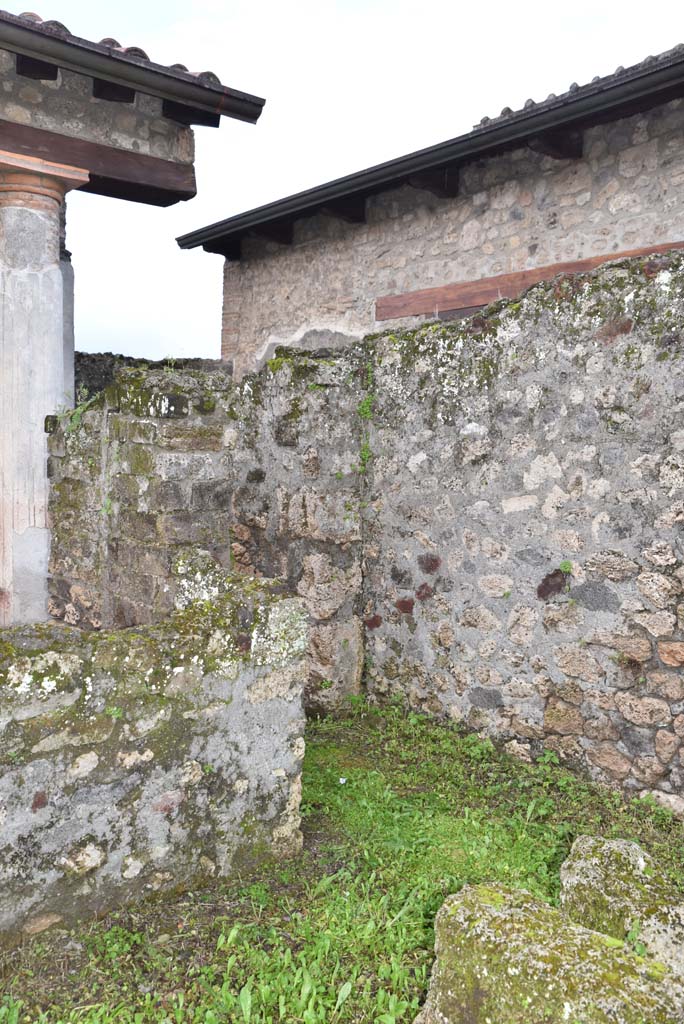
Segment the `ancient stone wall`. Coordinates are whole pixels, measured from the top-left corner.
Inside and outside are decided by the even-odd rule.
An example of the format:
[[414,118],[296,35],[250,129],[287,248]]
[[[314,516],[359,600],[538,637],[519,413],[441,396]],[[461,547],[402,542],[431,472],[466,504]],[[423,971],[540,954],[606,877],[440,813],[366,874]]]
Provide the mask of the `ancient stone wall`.
[[299,603],[282,597],[261,582],[215,573],[212,603],[203,601],[195,577],[204,574],[205,560],[191,554],[176,566],[180,577],[179,609],[160,626],[89,634],[62,626],[17,627],[0,635],[0,945],[60,922],[68,924],[146,893],[226,874],[270,854],[285,856],[300,849],[299,812],[301,758],[304,752],[302,698],[306,625]]
[[385,333],[342,353],[281,353],[260,373],[235,384],[215,374],[119,375],[117,388],[53,434],[53,609],[69,621],[134,621],[163,614],[172,592],[167,565],[184,545],[197,542],[237,570],[282,577],[304,600],[313,619],[308,702],[322,708],[356,687],[361,656],[359,622],[365,625],[365,686],[374,699],[401,699],[413,707],[504,739],[521,755],[544,746],[607,781],[654,792],[684,810],[684,385],[684,256],[610,264],[593,274],[539,285],[518,303],[503,304],[467,321]]
[[81,139],[180,163],[192,164],[194,152],[194,137],[191,129],[162,116],[162,99],[136,93],[134,102],[128,105],[92,96],[92,79],[62,69],[56,82],[34,80],[16,74],[15,54],[0,49],[0,74],[2,81],[0,92],[0,119]]
[[362,629],[359,614],[361,579],[361,536],[358,479],[353,466],[359,455],[361,429],[352,412],[358,387],[347,362],[313,360],[296,367],[294,388],[283,387],[278,360],[263,374],[233,387],[228,370],[120,368],[115,382],[102,395],[51,425],[49,473],[52,483],[51,613],[69,624],[89,628],[134,625],[163,619],[173,607],[179,585],[172,572],[179,556],[197,544],[211,553],[219,566],[232,565],[237,571],[282,579],[288,590],[301,594],[312,617],[310,674],[315,700],[327,704],[334,693],[358,690],[362,663]]
[[462,167],[459,196],[448,200],[407,187],[368,198],[366,224],[352,224],[322,215],[295,222],[293,246],[283,246],[257,238],[244,239],[242,261],[224,264],[223,358],[234,359],[237,374],[253,369],[279,345],[318,347],[358,338],[381,327],[375,320],[375,301],[378,297],[583,258],[684,239],[684,100],[677,100],[649,112],[586,130],[583,159],[559,161],[524,148]]

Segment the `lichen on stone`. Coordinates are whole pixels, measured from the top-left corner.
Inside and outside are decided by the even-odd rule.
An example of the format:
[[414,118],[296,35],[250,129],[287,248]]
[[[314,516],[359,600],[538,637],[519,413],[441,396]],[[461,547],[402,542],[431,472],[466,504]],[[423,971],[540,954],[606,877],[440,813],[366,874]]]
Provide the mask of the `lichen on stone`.
[[684,1019],[684,984],[663,965],[635,955],[622,942],[571,922],[558,911],[525,892],[511,892],[498,885],[467,886],[458,894],[448,898],[438,913],[436,923],[436,957],[427,1000],[415,1024],[528,1024],[532,1021],[579,1024],[672,1024]]

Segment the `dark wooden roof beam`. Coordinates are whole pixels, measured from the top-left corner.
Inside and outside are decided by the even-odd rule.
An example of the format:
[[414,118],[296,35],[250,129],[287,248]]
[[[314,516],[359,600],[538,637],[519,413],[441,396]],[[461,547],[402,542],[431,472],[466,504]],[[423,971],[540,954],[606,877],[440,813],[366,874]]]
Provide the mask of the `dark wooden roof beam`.
[[58,80],[59,70],[58,66],[46,61],[38,59],[21,54],[16,54],[16,62],[15,66],[17,75],[34,80],[49,81],[54,81]]
[[412,174],[407,179],[408,185],[416,189],[427,191],[441,198],[452,198],[457,196],[459,191],[459,166],[447,166],[434,169],[429,169]]
[[366,199],[365,195],[349,195],[338,199],[334,199],[321,208],[321,213],[344,220],[350,223],[366,223]]
[[93,81],[92,94],[94,98],[127,104],[132,104],[135,99],[135,90],[130,88],[100,79],[94,77]]
[[168,100],[164,100],[162,106],[162,113],[164,117],[184,125],[197,125],[211,127],[218,127],[220,123],[220,115],[215,113],[198,108]]
[[242,248],[240,237],[234,239],[222,239],[211,242],[205,247],[205,251],[218,254],[223,256],[228,260],[237,261],[241,260]]
[[0,138],[2,147],[12,152],[81,168],[90,172],[90,181],[79,190],[98,194],[161,206],[168,206],[180,201],[192,198],[197,192],[193,164],[184,164],[84,140],[33,127],[0,120]]
[[533,137],[528,140],[528,147],[534,151],[558,160],[567,159],[574,160],[583,158],[583,134],[580,130],[562,129],[544,133]]
[[283,221],[264,224],[254,228],[250,233],[256,236],[281,245],[291,245],[293,242],[293,221]]

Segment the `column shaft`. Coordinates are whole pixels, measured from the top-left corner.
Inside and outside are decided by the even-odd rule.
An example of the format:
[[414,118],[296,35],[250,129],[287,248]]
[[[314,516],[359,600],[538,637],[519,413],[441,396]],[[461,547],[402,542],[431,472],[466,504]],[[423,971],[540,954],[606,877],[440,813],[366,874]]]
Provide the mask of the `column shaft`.
[[64,365],[63,280],[60,264],[60,212],[68,182],[44,174],[2,167],[0,155],[0,613],[0,625],[43,621],[46,617],[49,545],[47,451],[44,423],[46,415],[56,413],[63,407],[65,386]]

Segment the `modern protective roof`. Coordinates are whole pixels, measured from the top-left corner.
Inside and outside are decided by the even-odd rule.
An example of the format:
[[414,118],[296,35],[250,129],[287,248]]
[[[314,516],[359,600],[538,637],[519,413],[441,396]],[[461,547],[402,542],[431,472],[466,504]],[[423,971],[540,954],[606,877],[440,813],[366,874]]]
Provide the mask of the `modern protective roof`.
[[323,211],[351,220],[363,220],[367,196],[407,183],[446,196],[457,194],[459,166],[513,148],[527,145],[558,158],[575,158],[581,155],[581,129],[648,109],[684,95],[684,45],[680,45],[656,57],[652,56],[627,69],[620,67],[612,74],[594,79],[583,87],[574,82],[561,95],[552,94],[539,103],[529,98],[519,111],[505,107],[497,117],[485,117],[470,132],[447,141],[372,167],[190,232],[177,239],[179,246],[186,249],[202,246],[206,251],[220,253],[231,259],[240,259],[240,242],[247,234],[257,234],[285,243],[291,241],[292,225],[297,219]]
[[[61,22],[41,19],[39,15],[28,12],[16,16],[0,10],[0,47],[17,54],[25,60],[24,73],[33,78],[55,78],[58,68],[93,77],[95,94],[111,99],[117,99],[136,91],[163,99],[163,115],[183,123],[217,126],[222,115],[253,123],[259,118],[265,101],[258,97],[227,87],[211,72],[190,72],[183,64],[163,65],[152,62],[146,52],[138,46],[123,47],[114,37],[94,42],[73,35]],[[113,88],[108,96],[103,82]],[[117,95],[116,89],[124,91]]]

